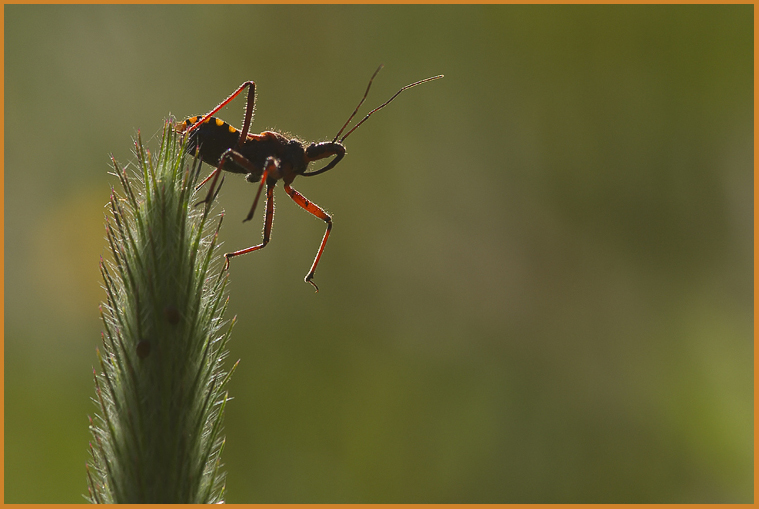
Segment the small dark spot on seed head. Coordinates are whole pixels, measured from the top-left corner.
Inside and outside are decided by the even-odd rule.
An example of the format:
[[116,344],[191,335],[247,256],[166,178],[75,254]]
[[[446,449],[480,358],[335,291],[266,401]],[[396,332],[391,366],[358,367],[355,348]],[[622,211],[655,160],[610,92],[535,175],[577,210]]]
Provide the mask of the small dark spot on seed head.
[[139,358],[142,359],[146,358],[150,354],[151,348],[150,342],[146,340],[142,340],[137,344],[136,351]]
[[180,314],[178,309],[171,305],[169,305],[164,308],[164,315],[166,319],[170,324],[175,325],[180,322]]

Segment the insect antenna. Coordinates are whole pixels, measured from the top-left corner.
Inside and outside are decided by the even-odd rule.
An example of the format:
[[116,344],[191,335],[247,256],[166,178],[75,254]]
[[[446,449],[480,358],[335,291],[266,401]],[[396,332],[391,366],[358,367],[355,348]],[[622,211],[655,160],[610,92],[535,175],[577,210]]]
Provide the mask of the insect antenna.
[[368,94],[370,88],[372,84],[373,80],[382,68],[384,64],[380,64],[379,66],[370,79],[366,90],[362,98],[357,106],[354,111],[336,135],[332,141],[334,143],[338,138],[343,131],[348,125],[354,117],[365,100]]
[[[444,75],[437,75],[410,84],[403,87],[384,103],[372,110],[361,120],[348,131],[339,141],[341,143],[374,113],[386,106],[398,96],[403,91],[426,82],[438,79],[444,77]],[[367,87],[366,92],[351,116],[345,124],[340,130],[333,140],[334,143],[353,118],[366,98],[374,78],[383,66],[381,64],[371,78]]]

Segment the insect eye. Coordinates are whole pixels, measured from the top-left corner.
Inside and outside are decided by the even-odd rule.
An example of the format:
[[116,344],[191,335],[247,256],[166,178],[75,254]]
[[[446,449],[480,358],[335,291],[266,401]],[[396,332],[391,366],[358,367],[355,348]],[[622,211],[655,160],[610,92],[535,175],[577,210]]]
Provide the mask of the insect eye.
[[312,161],[328,157],[335,155],[336,152],[334,148],[335,144],[328,142],[323,142],[321,143],[312,143],[307,147],[306,151],[306,155],[309,160]]

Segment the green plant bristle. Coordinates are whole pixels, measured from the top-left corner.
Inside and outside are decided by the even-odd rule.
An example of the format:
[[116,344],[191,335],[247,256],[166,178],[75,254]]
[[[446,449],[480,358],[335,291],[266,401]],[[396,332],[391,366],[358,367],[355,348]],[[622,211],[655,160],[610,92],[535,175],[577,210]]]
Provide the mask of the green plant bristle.
[[217,242],[222,216],[211,216],[211,205],[193,206],[199,200],[194,189],[199,177],[200,162],[186,156],[172,122],[166,122],[156,159],[143,145],[139,133],[135,146],[137,168],[129,173],[113,160],[114,169],[123,190],[123,196],[112,190],[105,227],[110,259],[99,262],[107,298],[99,310],[103,321],[102,348],[97,350],[99,372],[95,370],[95,401],[99,413],[89,421],[92,439],[87,467],[88,500],[95,503],[223,503],[224,479],[221,463],[223,417],[228,395],[225,388],[237,364],[226,373],[222,366],[234,319],[225,323],[227,273],[222,271]]

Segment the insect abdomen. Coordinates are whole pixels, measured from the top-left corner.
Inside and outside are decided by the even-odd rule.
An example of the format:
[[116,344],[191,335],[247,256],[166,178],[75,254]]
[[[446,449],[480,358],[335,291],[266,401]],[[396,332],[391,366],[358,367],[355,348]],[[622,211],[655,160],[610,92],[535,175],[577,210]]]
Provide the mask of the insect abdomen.
[[[197,150],[202,161],[214,167],[218,166],[219,160],[224,152],[231,148],[235,148],[239,138],[239,131],[222,120],[211,116],[191,133],[185,145],[185,152],[195,155]],[[191,117],[183,122],[177,129],[182,132],[188,129],[203,117]],[[225,170],[237,173],[248,173],[244,170],[232,164],[225,163]]]

